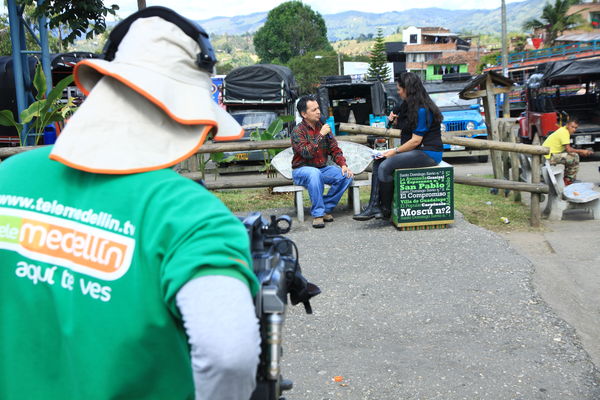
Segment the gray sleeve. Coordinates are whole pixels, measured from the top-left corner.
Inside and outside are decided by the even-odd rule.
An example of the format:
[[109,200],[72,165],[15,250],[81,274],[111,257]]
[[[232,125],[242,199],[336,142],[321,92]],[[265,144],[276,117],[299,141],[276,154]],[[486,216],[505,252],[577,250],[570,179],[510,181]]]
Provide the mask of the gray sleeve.
[[179,290],[176,297],[176,302],[181,314],[191,348],[191,356],[195,387],[196,400],[249,400],[255,385],[255,378],[260,352],[260,337],[258,324],[252,299],[248,287],[238,279],[226,276],[204,276],[190,281]]

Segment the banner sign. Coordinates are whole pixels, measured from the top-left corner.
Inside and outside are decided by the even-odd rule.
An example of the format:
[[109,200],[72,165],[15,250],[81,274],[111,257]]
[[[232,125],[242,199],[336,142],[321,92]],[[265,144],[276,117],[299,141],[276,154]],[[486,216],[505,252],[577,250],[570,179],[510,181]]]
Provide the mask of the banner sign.
[[394,176],[394,201],[392,213],[392,221],[397,227],[446,224],[454,222],[453,167],[443,162],[440,166],[421,168],[396,170]]

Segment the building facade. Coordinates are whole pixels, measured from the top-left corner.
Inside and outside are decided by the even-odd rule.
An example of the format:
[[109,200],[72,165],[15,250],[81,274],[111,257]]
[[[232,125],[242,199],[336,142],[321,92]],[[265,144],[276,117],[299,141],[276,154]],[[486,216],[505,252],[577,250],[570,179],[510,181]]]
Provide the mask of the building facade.
[[[420,75],[423,80],[441,80],[443,75],[451,73],[464,73],[469,72],[469,66],[468,57],[464,57],[470,50],[470,41],[462,39],[456,34],[445,28],[439,27],[418,27],[412,26],[403,30],[402,35],[405,42],[404,49],[406,70]],[[448,62],[440,62],[438,61],[448,59]],[[459,59],[462,55],[464,59]]]

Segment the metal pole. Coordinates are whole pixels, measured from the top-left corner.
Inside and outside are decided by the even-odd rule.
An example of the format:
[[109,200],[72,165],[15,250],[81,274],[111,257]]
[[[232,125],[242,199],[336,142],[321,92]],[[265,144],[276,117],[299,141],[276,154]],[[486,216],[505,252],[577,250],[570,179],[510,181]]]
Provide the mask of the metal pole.
[[[38,20],[39,28],[42,67],[46,78],[46,95],[49,94],[53,86],[51,70],[50,58],[48,41],[47,20],[46,16],[42,15]],[[38,6],[42,5],[45,0],[37,0]]]
[[338,75],[342,76],[342,70],[341,57],[341,53],[338,52],[337,54],[338,62]]
[[23,68],[21,55],[20,51],[22,47],[19,34],[20,28],[20,19],[17,11],[16,0],[8,0],[9,23],[12,49],[13,67],[13,76],[15,83],[15,90],[17,105],[17,120],[20,121],[20,114],[26,107],[24,82],[23,81]]
[[[506,8],[505,0],[502,0],[501,5],[502,27],[502,61],[503,75],[508,78],[508,56],[507,33]],[[503,117],[506,118],[510,117],[510,113],[509,94],[505,92],[503,99]]]

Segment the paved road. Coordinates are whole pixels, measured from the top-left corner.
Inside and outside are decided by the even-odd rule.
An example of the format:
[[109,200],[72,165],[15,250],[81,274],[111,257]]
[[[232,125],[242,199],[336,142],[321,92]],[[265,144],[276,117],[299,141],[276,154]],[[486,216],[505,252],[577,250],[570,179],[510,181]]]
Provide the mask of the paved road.
[[[290,236],[299,246],[304,274],[322,287],[324,293],[314,300],[315,315],[308,316],[298,307],[291,309],[287,323],[283,372],[297,383],[288,399],[581,399],[599,399],[598,374],[572,328],[541,299],[532,286],[533,264],[514,250],[502,237],[468,223],[460,216],[452,228],[445,230],[399,232],[384,222],[354,222],[346,212],[322,230],[313,230],[307,223],[294,229]],[[344,376],[342,384],[331,381],[333,376]]]
[[[336,214],[336,221],[321,230],[312,229],[309,221],[295,226],[289,236],[300,248],[300,261],[306,276],[321,286],[324,293],[314,300],[315,315],[305,315],[301,307],[290,308],[285,333],[284,376],[295,381],[295,388],[287,394],[288,400],[371,399],[600,399],[599,376],[592,359],[600,360],[600,315],[598,309],[600,274],[597,270],[600,226],[598,221],[573,221],[550,223],[546,232],[530,234],[511,234],[506,238],[468,223],[459,215],[451,229],[402,232],[385,223],[374,221],[360,223],[352,220],[349,212],[342,210]],[[465,167],[476,174],[489,166],[469,163]],[[596,238],[594,247],[585,246],[588,231]],[[581,178],[598,179],[597,175],[582,170]],[[333,382],[333,376],[343,376],[342,382]],[[589,164],[586,170],[597,170],[597,165]]]

